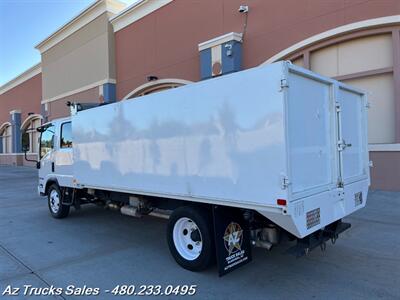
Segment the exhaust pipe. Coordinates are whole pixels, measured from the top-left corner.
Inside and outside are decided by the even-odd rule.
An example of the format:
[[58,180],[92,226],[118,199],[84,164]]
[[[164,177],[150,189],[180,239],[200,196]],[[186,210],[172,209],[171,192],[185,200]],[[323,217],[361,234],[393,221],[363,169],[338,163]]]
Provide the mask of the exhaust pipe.
[[272,243],[266,241],[256,240],[258,241],[252,240],[251,243],[254,247],[258,247],[263,248],[268,250],[272,250],[271,249],[273,245]]
[[137,208],[132,206],[126,205],[127,206],[122,206],[120,210],[121,214],[138,218],[140,218],[143,216],[138,212]]
[[[120,210],[121,214],[130,216],[138,218],[140,218],[144,215],[143,214],[141,214],[137,207],[129,205],[126,205],[120,208]],[[154,210],[145,215],[147,215],[159,218],[168,219],[172,211],[159,209],[154,209]]]
[[117,204],[110,201],[109,201],[104,205],[105,209],[115,210],[119,210],[120,208],[121,207]]

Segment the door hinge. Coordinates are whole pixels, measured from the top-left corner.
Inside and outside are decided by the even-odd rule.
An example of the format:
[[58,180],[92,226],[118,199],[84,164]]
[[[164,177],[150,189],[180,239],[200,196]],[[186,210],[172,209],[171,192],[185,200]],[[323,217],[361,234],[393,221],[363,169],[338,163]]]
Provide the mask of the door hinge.
[[290,182],[287,176],[282,176],[281,181],[281,188],[283,189],[287,189],[290,184]]
[[337,186],[337,188],[344,188],[344,181],[343,183],[342,179],[338,179]]
[[280,84],[281,90],[285,88],[288,88],[289,87],[288,80],[286,78],[282,78],[284,79],[281,79]]
[[341,110],[341,106],[339,102],[335,102],[335,104],[336,112],[340,112]]

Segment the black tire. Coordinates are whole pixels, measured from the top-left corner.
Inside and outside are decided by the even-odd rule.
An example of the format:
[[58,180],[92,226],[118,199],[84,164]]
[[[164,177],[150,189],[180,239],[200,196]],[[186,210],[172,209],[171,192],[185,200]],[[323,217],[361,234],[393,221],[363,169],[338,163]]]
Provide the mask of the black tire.
[[[58,185],[56,184],[52,184],[48,189],[47,193],[48,199],[48,204],[49,210],[51,214],[54,218],[60,219],[64,218],[68,216],[70,210],[70,206],[62,204],[62,194],[60,189]],[[54,199],[55,193],[57,193],[59,201],[58,209],[55,207],[58,206],[54,204]]]
[[[167,240],[170,251],[176,262],[185,269],[195,272],[205,270],[215,262],[215,256],[216,258],[213,231],[213,224],[210,211],[199,207],[194,207],[186,206],[184,207],[180,207],[174,210],[169,219],[167,230]],[[185,258],[180,254],[174,241],[174,228],[178,221],[183,218],[187,218],[193,221],[197,227],[199,232],[202,245],[200,253],[198,257],[190,260]],[[198,234],[194,232],[195,236],[197,234],[197,240],[198,238]],[[192,238],[192,232],[189,237]],[[187,245],[189,249],[190,245]]]

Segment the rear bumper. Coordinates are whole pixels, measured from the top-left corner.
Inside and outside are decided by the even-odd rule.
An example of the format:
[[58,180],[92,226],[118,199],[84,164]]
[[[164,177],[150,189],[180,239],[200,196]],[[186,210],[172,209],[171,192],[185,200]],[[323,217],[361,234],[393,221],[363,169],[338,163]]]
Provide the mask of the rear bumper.
[[[368,193],[369,181],[366,179],[348,184],[342,189],[335,189],[293,201],[288,204],[286,214],[280,214],[275,212],[263,211],[257,211],[282,228],[300,239],[304,238],[349,215],[365,206]],[[361,197],[356,196],[361,194]]]
[[331,240],[333,245],[338,238],[340,234],[351,227],[351,223],[345,223],[340,220],[327,226],[322,230],[317,231],[304,238],[297,240],[297,244],[295,246],[288,249],[287,253],[295,255],[296,257],[300,257],[307,254],[315,248],[319,247],[323,250],[325,250],[327,241]]

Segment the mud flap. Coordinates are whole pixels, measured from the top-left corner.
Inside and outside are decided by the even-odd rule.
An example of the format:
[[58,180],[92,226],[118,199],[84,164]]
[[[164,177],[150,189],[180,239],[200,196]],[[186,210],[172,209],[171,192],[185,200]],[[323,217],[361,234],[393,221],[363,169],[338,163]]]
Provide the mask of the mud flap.
[[213,206],[214,236],[215,237],[216,253],[219,276],[222,276],[236,269],[245,264],[249,263],[252,259],[250,238],[250,234],[247,222],[244,220],[242,210],[223,206]]

